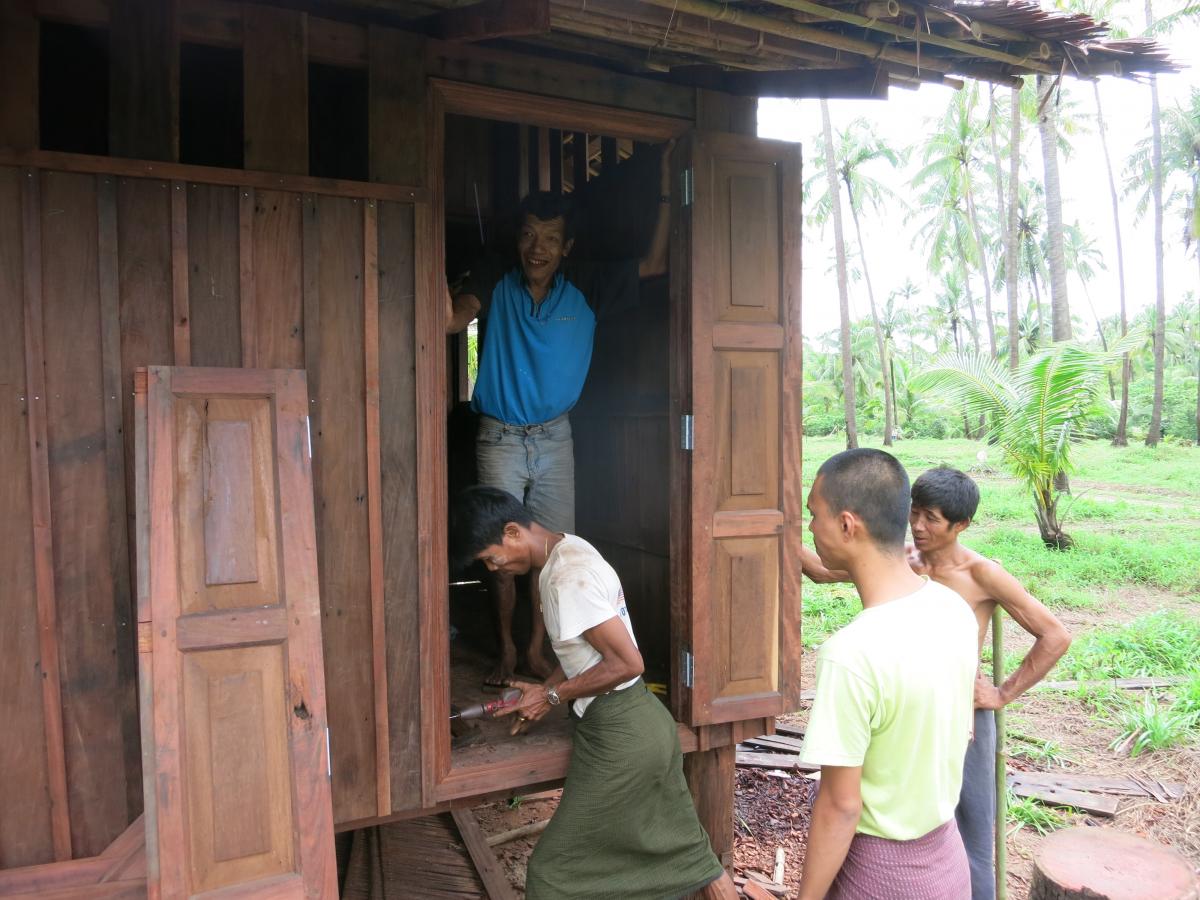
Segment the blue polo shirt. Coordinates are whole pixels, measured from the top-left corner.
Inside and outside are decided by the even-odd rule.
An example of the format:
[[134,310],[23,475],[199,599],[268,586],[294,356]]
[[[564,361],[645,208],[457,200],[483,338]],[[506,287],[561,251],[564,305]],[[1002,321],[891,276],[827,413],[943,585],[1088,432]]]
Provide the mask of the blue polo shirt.
[[577,402],[585,383],[591,358],[597,320],[636,303],[638,295],[638,262],[602,263],[572,263],[561,268],[543,301],[535,302],[526,287],[520,266],[505,270],[485,261],[475,266],[461,293],[475,295],[481,302],[480,317],[487,323],[472,404],[475,411],[510,424],[525,425],[545,423],[567,413]]

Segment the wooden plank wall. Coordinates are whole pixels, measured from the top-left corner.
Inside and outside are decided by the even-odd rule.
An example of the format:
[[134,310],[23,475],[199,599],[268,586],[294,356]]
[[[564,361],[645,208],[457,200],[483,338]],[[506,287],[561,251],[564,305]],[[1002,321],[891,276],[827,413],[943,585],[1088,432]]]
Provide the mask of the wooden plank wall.
[[[414,204],[284,190],[266,191],[182,181],[0,167],[0,414],[10,425],[0,429],[0,495],[5,503],[0,554],[7,596],[0,610],[0,674],[14,735],[0,750],[0,787],[20,802],[0,805],[0,868],[98,854],[141,810],[131,574],[134,570],[132,371],[141,364],[170,364],[185,356],[202,365],[249,364],[242,335],[254,331],[257,365],[309,369],[323,625],[337,820],[349,821],[420,806],[420,753],[417,679],[415,395],[414,372]],[[254,193],[249,226],[243,227],[239,197]],[[251,260],[251,272],[238,274],[238,259]]]

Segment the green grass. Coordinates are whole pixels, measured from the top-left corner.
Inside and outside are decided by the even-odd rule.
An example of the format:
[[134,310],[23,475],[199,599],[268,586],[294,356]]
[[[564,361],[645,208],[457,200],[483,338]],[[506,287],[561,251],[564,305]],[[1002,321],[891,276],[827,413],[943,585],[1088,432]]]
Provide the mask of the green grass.
[[1121,627],[1098,629],[1078,637],[1052,673],[1053,678],[1088,680],[1115,678],[1159,677],[1200,674],[1200,660],[1197,656],[1197,648],[1200,644],[1200,620],[1177,611],[1161,610],[1142,617]]
[[1121,721],[1122,732],[1112,745],[1112,749],[1122,752],[1127,751],[1131,757],[1184,744],[1193,739],[1196,722],[1195,716],[1160,705],[1155,698],[1145,697],[1141,707],[1126,712]]
[[806,649],[815,649],[830,636],[854,618],[862,609],[861,601],[852,585],[815,585],[807,582],[804,587],[802,642]]
[[[1030,827],[1040,835],[1044,835],[1069,824],[1065,818],[1032,798],[1018,798],[1009,790],[1008,798],[1007,821],[1016,826],[1009,832],[1010,836],[1022,827]],[[1075,814],[1075,810],[1068,808],[1066,812]]]
[[1034,764],[1045,767],[1060,767],[1072,762],[1061,745],[1054,741],[1037,738],[1009,730],[1006,734],[1006,748],[1010,756],[1020,757]]

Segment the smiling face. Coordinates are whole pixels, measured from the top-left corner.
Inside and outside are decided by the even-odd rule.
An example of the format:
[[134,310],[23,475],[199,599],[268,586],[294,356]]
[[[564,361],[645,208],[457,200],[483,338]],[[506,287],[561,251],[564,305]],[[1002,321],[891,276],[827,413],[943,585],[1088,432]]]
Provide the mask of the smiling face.
[[528,283],[541,286],[548,284],[557,272],[563,259],[569,254],[573,241],[565,238],[565,221],[562,216],[546,221],[537,218],[531,214],[527,214],[519,232],[517,245],[518,255],[525,278]]
[[950,522],[939,508],[920,506],[914,503],[911,508],[909,522],[914,544],[919,551],[927,552],[940,550],[956,542],[958,535],[970,525],[970,519],[959,522]]
[[489,545],[476,556],[490,572],[511,575],[523,575],[531,570],[531,552],[522,529],[515,523],[510,522],[505,527],[500,544]]

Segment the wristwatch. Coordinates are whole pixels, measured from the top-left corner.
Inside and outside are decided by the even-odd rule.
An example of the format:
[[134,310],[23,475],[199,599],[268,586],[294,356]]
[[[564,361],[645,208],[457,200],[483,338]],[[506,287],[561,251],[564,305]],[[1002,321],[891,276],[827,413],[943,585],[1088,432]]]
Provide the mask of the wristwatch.
[[552,706],[557,706],[562,702],[555,686],[550,686],[546,688],[546,698],[548,703]]

